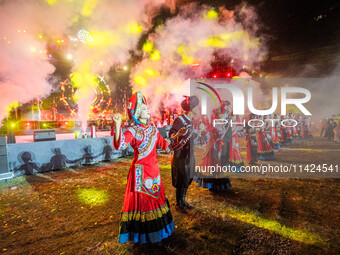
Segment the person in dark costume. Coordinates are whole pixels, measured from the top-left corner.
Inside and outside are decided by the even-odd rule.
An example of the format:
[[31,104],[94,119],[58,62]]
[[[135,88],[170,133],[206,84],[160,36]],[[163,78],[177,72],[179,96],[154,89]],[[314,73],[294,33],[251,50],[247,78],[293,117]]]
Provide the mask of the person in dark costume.
[[325,118],[323,119],[322,119],[321,123],[322,123],[320,135],[320,137],[322,137],[326,130],[328,125],[328,122],[326,118]]
[[[325,137],[329,138],[327,139],[330,140],[334,140],[334,130],[337,125],[336,121],[335,120],[335,115],[332,115],[332,119],[331,117],[328,121],[328,126],[325,133]],[[309,137],[310,134],[309,127],[308,119],[306,117],[305,127],[307,135],[305,135]]]
[[174,153],[172,160],[171,168],[172,176],[172,184],[176,189],[176,210],[186,213],[188,209],[189,210],[193,209],[193,207],[185,201],[185,199],[188,188],[192,181],[192,178],[195,165],[194,148],[194,141],[198,135],[194,130],[192,118],[197,112],[197,107],[199,103],[199,99],[195,96],[190,96],[192,97],[184,96],[187,98],[180,104],[185,113],[179,116],[175,119],[172,127],[169,132],[169,137],[171,138],[181,129],[185,127],[186,131],[183,136],[177,138],[174,145],[172,149]]

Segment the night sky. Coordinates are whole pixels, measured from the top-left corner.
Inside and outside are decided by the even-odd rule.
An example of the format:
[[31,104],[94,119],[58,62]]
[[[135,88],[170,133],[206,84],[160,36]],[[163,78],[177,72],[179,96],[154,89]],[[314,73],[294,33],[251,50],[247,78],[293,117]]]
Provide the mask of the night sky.
[[217,0],[210,0],[206,1],[179,1],[180,3],[197,2],[217,7],[223,5],[228,9],[234,9],[243,2],[248,4],[254,6],[259,16],[260,24],[262,26],[261,33],[267,37],[268,57],[267,61],[263,64],[262,69],[267,72],[285,72],[294,75],[294,70],[297,73],[304,69],[306,65],[310,65],[314,67],[318,77],[332,72],[339,61],[340,45],[340,2],[336,0],[315,0],[311,1],[303,0],[273,0],[269,1],[257,0],[250,0],[246,1],[232,0],[225,1]]
[[[217,8],[224,5],[227,9],[232,10],[243,3],[253,6],[259,16],[259,21],[261,37],[266,37],[265,43],[268,48],[268,58],[262,65],[262,70],[267,73],[276,72],[286,72],[286,75],[295,75],[294,72],[299,73],[307,65],[311,65],[317,69],[314,72],[321,76],[327,73],[331,73],[339,61],[338,56],[340,52],[340,2],[336,0],[315,0],[311,1],[303,0],[273,0],[269,1],[257,0],[239,1],[241,0],[210,0],[204,1],[181,0],[177,1],[177,8],[191,2],[212,6]],[[171,14],[168,8],[162,8],[154,19],[154,28],[140,38],[138,49],[141,49],[146,40],[149,33],[153,33],[159,22],[164,22],[169,18],[177,13]],[[70,66],[66,66],[62,64],[58,67],[55,74],[62,73],[61,77],[68,73]],[[140,61],[140,59],[132,50],[131,66]]]
[[[340,43],[339,39],[340,25],[340,2],[336,0],[315,0],[311,1],[303,0],[273,0],[269,1],[253,0],[249,0],[245,2],[255,7],[260,18],[263,23],[263,31],[272,38],[271,43],[273,48],[286,47],[291,47],[299,49],[307,47],[318,47],[326,45]],[[243,1],[230,0],[226,1],[209,0],[207,1],[199,1],[197,2],[218,6],[223,4],[229,9],[233,9]],[[323,17],[317,20],[319,15],[323,15]]]

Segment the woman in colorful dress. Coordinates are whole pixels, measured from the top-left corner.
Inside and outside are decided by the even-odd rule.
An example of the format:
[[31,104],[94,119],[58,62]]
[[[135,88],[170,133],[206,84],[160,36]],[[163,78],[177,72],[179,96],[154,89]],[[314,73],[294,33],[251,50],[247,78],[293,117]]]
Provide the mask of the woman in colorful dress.
[[[258,158],[257,151],[258,145],[257,141],[256,134],[257,133],[256,128],[249,125],[246,126],[246,131],[247,149],[247,159],[249,163],[250,164],[254,164],[257,162]],[[249,120],[254,120],[255,120],[256,116],[254,114],[250,114]],[[255,125],[254,121],[252,125]]]
[[272,148],[276,149],[280,149],[280,140],[278,132],[278,127],[277,129],[278,123],[279,122],[273,122],[275,123],[269,125],[272,125],[270,132],[272,139],[272,140],[274,147]]
[[[150,118],[150,114],[146,104],[146,98],[139,92],[133,94],[129,101],[128,110],[129,118],[133,120],[135,124],[133,127],[129,127],[122,135],[121,130],[121,114],[114,115],[113,119],[115,128],[114,133],[114,146],[116,150],[123,150],[130,144],[134,151],[134,157],[129,171],[126,189],[125,193],[123,209],[120,220],[119,235],[119,243],[124,243],[129,240],[135,243],[156,243],[170,236],[174,230],[174,224],[170,210],[168,201],[165,196],[163,184],[160,175],[160,171],[158,166],[156,146],[158,145],[164,150],[170,151],[170,140],[162,138],[156,127],[147,123]],[[183,129],[176,134],[182,135]]]
[[[238,131],[242,130],[244,128],[234,124],[232,127],[232,138],[230,142],[230,151],[229,158],[230,166],[235,167],[237,172],[239,172],[242,165],[243,166],[244,166],[244,162],[241,156],[239,143],[238,136]],[[240,122],[239,116],[235,115],[231,117],[233,118],[232,119],[233,123]]]
[[[272,125],[270,121],[265,121],[265,134],[268,141],[272,148],[274,149],[275,146],[274,141],[272,135],[272,129],[271,125]],[[264,119],[264,120],[268,120],[269,118],[265,116]]]
[[[290,127],[288,127],[281,125],[281,131],[283,135],[283,139],[284,141],[283,145],[285,145],[292,142],[292,132]],[[281,118],[281,122],[287,119],[288,119],[288,116],[283,116],[282,114]],[[289,125],[288,122],[289,121],[285,121],[285,125]]]
[[277,135],[279,141],[279,145],[280,147],[284,146],[284,135],[282,131],[281,124],[281,119],[279,114],[275,114],[275,119],[276,119],[280,120],[275,123],[275,124]]
[[[225,119],[229,122],[225,125],[215,125],[215,127],[210,123],[208,131],[210,137],[206,147],[206,153],[200,165],[201,167],[216,166],[220,166],[222,167],[226,164],[223,162],[229,162],[229,157],[230,153],[229,148],[230,144],[229,139],[228,144],[224,143],[224,139],[227,134],[228,136],[228,130],[231,131],[229,120],[230,120],[228,116],[231,109],[230,101],[225,101],[227,102],[223,102],[221,106],[213,111],[212,119]],[[206,188],[212,191],[220,191],[230,189],[232,185],[231,184],[229,178],[225,177],[219,176],[215,173],[211,176],[207,177],[203,174],[197,172],[193,179],[197,182],[200,187]],[[227,151],[227,155],[222,156],[224,151]],[[227,159],[222,157],[228,157]]]
[[[298,134],[297,130],[297,126],[293,126],[291,127],[290,127],[292,134],[292,138],[295,139],[297,138]],[[294,120],[296,120],[296,117],[294,113],[289,113],[288,115],[289,119]],[[295,121],[290,121],[290,124],[293,125],[294,125]]]
[[274,152],[272,147],[269,142],[267,138],[266,133],[265,122],[262,127],[258,128],[258,158],[261,160],[267,161],[275,159]]
[[312,125],[311,117],[307,117],[307,133],[309,138],[312,138],[313,137],[311,129],[311,123]]
[[297,127],[297,135],[296,139],[301,139],[302,137],[301,133],[302,135],[301,120],[301,114],[298,114],[296,118],[297,124],[296,129]]
[[294,127],[292,127],[292,123],[293,124],[291,120],[291,113],[290,115],[288,114],[289,115],[285,118],[288,119],[287,125],[290,125],[287,127],[286,128],[288,132],[287,134],[287,138],[291,144],[292,142],[293,144],[294,134]]

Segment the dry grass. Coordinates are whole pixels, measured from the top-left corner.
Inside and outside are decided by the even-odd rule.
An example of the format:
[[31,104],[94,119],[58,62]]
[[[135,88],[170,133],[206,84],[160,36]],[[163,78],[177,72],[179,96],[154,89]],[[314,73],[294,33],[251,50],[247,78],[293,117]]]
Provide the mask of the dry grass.
[[[159,155],[159,163],[166,194],[171,204],[176,228],[173,236],[165,240],[160,245],[150,245],[118,244],[118,233],[119,217],[123,202],[127,174],[130,166],[131,158],[120,159],[113,163],[103,163],[93,166],[81,167],[32,176],[18,177],[7,183],[0,183],[0,253],[7,254],[190,254],[340,254],[339,226],[340,204],[339,179],[232,179],[233,188],[229,191],[216,194],[199,187],[195,182],[191,185],[188,194],[188,201],[196,207],[193,215],[189,216],[178,213],[174,208],[175,190],[171,185],[170,155]],[[339,152],[327,152],[299,151],[278,151],[277,156],[281,162],[307,163],[311,161],[325,163],[339,163]],[[340,149],[340,146],[322,139],[312,139],[291,144],[290,148],[307,148],[320,149],[325,148]]]

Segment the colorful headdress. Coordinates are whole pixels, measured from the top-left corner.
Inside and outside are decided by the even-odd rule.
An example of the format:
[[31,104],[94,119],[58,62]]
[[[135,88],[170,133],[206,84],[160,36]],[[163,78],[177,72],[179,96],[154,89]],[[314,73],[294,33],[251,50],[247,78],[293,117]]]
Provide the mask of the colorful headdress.
[[138,92],[135,93],[130,97],[128,105],[128,114],[129,118],[133,120],[136,124],[139,124],[142,123],[137,120],[139,119],[141,112],[141,108],[142,104],[147,104],[146,99],[142,94],[142,93],[138,91]]
[[230,103],[227,99],[226,101],[222,101],[222,103],[220,107],[220,110],[221,114],[225,114],[227,112],[228,108],[228,107],[230,104]]

